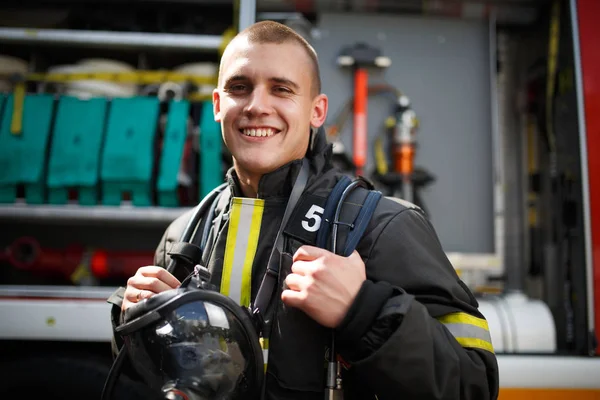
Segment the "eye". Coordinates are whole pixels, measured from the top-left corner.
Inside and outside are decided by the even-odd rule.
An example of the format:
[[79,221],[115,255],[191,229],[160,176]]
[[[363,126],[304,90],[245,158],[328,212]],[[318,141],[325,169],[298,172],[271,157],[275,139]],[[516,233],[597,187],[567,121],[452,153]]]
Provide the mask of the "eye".
[[278,93],[287,94],[291,94],[292,92],[292,90],[286,87],[282,86],[278,86],[274,88],[274,91]]
[[228,92],[233,93],[242,93],[246,91],[247,91],[247,85],[243,84],[232,84],[234,85],[230,85],[227,89]]

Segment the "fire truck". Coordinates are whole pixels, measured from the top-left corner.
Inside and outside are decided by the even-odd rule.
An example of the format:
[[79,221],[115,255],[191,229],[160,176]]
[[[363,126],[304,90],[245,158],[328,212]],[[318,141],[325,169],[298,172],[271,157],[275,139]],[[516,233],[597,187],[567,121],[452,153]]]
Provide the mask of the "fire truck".
[[[231,161],[212,117],[210,93],[215,83],[220,54],[235,32],[260,19],[278,20],[290,25],[314,44],[323,65],[324,92],[331,91],[334,150],[352,163],[352,133],[342,132],[335,110],[352,103],[352,90],[336,92],[338,83],[348,78],[328,57],[334,46],[353,35],[384,47],[393,64],[404,70],[413,60],[418,67],[411,72],[384,73],[418,118],[401,151],[381,156],[369,151],[366,175],[381,168],[395,172],[394,156],[412,154],[437,178],[420,189],[416,171],[395,171],[403,177],[403,188],[416,187],[410,198],[423,203],[459,276],[473,291],[488,322],[500,370],[500,399],[600,399],[600,160],[594,157],[600,150],[600,56],[598,52],[600,4],[597,0],[471,0],[441,1],[399,0],[391,4],[374,1],[149,1],[144,7],[145,19],[137,2],[93,1],[83,6],[74,1],[24,2],[17,6],[0,8],[0,284],[1,392],[4,396],[98,398],[112,364],[110,308],[106,298],[141,266],[153,264],[153,252],[168,224],[191,207],[221,180]],[[469,237],[469,224],[440,218],[445,213],[475,213],[476,204],[488,202],[480,223],[492,239],[492,245],[473,250],[456,242]],[[369,131],[387,125],[390,145],[407,120],[381,121],[370,114],[383,100],[369,97]],[[116,389],[116,398],[143,398],[145,388],[131,376],[123,375]],[[465,164],[466,171],[489,170],[483,186],[452,168]],[[425,85],[423,62],[433,61],[428,66],[442,87]],[[375,179],[387,195],[405,196],[386,181]],[[447,159],[427,158],[428,149],[445,147]],[[449,132],[466,136],[468,145],[458,147]],[[467,78],[463,86],[450,84],[454,72]],[[476,45],[484,50],[474,59],[465,50]],[[378,147],[380,137],[370,131],[368,144]],[[436,195],[436,185],[458,191]],[[437,120],[445,130],[428,129]],[[484,114],[483,129],[473,126]],[[367,94],[377,93],[382,86],[373,85]],[[480,61],[485,66],[479,76],[475,65]],[[470,104],[481,108],[473,117]],[[439,111],[427,113],[439,101]]]

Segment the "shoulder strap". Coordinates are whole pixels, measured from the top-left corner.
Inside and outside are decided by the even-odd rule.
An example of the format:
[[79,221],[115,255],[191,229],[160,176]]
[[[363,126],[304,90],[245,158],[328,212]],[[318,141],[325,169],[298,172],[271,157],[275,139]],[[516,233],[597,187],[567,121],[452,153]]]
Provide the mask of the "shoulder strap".
[[[317,234],[316,246],[323,248],[329,248],[337,254],[348,256],[354,251],[365,231],[382,196],[381,192],[374,190],[371,184],[361,177],[351,180],[344,175],[333,188],[326,202],[323,214],[323,222]],[[357,196],[353,195],[350,202],[350,195],[360,187],[367,190],[366,195]]]
[[185,228],[182,233],[179,241],[174,243],[171,249],[167,254],[171,255],[171,260],[166,268],[169,272],[173,273],[178,264],[184,264],[184,266],[189,266],[193,269],[194,265],[202,261],[202,251],[201,246],[204,241],[203,236],[206,230],[201,228],[202,221],[206,220],[205,226],[210,222],[205,218],[213,211],[218,200],[223,191],[227,188],[227,184],[223,183],[214,189],[206,196],[202,200],[195,208]]
[[268,338],[268,331],[270,328],[270,322],[265,314],[268,307],[275,292],[275,287],[278,282],[280,267],[279,263],[284,245],[284,236],[283,232],[291,215],[295,208],[308,182],[310,171],[309,163],[305,157],[302,162],[302,165],[291,192],[280,227],[277,233],[276,239],[267,263],[267,269],[259,288],[252,308],[252,312],[266,331]]
[[342,255],[349,256],[355,249],[363,235],[372,217],[378,203],[383,194],[380,191],[370,190],[363,204],[347,237]]
[[316,246],[322,248],[326,248],[327,246],[331,230],[331,223],[334,217],[336,209],[344,191],[351,182],[350,178],[344,174],[336,184],[330,193],[326,201],[322,218],[325,223],[323,223],[317,233]]
[[206,217],[206,222],[204,225],[200,243],[200,247],[203,253],[207,247],[207,246],[210,241],[210,237],[218,232],[223,216],[224,211],[230,199],[230,190],[225,188],[213,202]]
[[221,228],[226,210],[231,198],[231,190],[224,190],[217,201],[215,201],[215,208],[211,217],[209,224],[207,220],[207,226],[204,228],[209,230],[203,236],[202,242],[204,243],[203,248],[203,262],[208,263],[214,249],[213,245],[218,235]]

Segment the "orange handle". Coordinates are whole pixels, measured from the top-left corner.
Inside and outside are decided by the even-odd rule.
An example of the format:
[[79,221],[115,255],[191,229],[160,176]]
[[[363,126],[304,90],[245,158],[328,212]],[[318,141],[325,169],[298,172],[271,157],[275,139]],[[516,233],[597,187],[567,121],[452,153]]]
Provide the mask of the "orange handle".
[[354,126],[353,149],[353,160],[356,167],[356,171],[357,175],[362,175],[364,167],[366,163],[367,153],[367,111],[368,89],[368,74],[366,69],[362,68],[357,68],[355,72],[354,92]]

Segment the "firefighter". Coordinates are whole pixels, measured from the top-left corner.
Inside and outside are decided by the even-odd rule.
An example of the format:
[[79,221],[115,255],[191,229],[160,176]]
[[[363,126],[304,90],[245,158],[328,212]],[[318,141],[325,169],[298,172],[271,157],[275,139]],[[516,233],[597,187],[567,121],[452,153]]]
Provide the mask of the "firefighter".
[[[269,304],[273,322],[269,331],[263,399],[322,399],[328,381],[324,367],[332,352],[339,355],[336,385],[346,399],[495,399],[498,395],[498,367],[485,318],[478,310],[477,301],[457,275],[444,252],[430,222],[418,207],[396,199],[382,198],[354,252],[346,257],[316,245],[316,233],[325,221],[322,214],[327,196],[341,175],[331,164],[332,152],[322,129],[328,110],[328,97],[321,92],[318,61],[314,49],[290,28],[268,20],[254,24],[237,35],[228,45],[221,59],[218,86],[213,93],[214,117],[221,125],[224,142],[233,156],[233,166],[227,174],[226,200],[220,201],[210,224],[211,234],[202,258],[219,290],[245,306],[253,304],[270,263],[279,262],[276,290]],[[123,310],[155,294],[176,288],[191,271],[187,269],[166,272],[170,256],[192,214],[186,213],[170,224],[156,250],[155,265],[142,267],[128,281],[121,300],[115,302],[113,324],[119,325]],[[286,224],[282,223],[290,195],[304,164],[310,169],[303,193]],[[283,238],[283,253],[272,255],[278,234]],[[115,334],[115,347],[123,346]],[[330,345],[333,331],[335,350]]]

